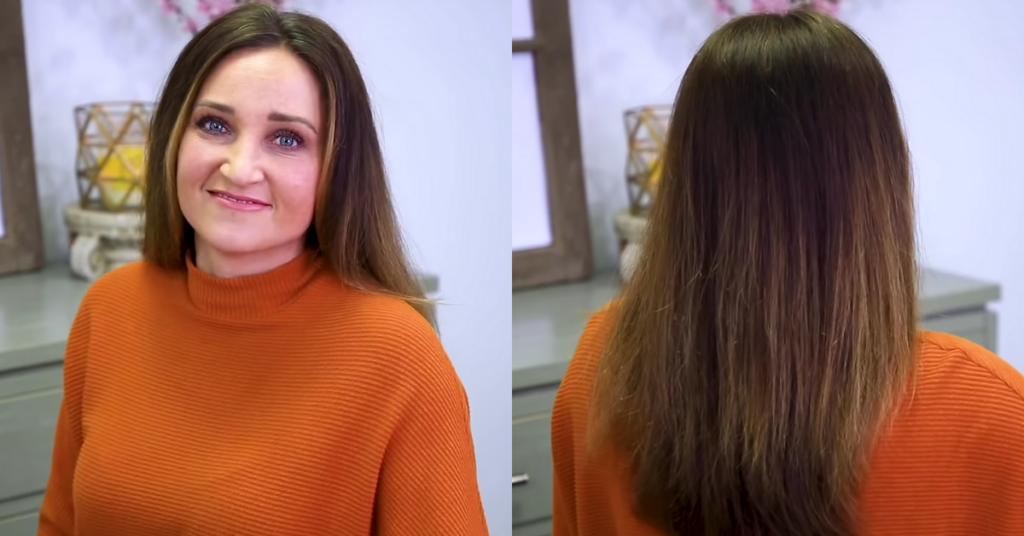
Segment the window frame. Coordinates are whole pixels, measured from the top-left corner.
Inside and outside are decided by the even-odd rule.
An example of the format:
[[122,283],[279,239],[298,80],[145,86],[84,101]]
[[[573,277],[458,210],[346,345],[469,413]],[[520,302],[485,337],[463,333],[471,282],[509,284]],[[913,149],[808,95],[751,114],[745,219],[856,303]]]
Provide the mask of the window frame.
[[512,41],[512,54],[533,54],[537,102],[539,111],[552,244],[541,248],[512,251],[512,270],[513,290],[586,279],[594,273],[589,220],[583,172],[570,20],[568,0],[530,0],[532,9],[533,38]]
[[2,207],[4,234],[0,241],[0,276],[39,269],[44,265],[44,252],[31,123],[22,8],[21,0],[0,1],[0,70],[4,80],[0,87],[0,200]]

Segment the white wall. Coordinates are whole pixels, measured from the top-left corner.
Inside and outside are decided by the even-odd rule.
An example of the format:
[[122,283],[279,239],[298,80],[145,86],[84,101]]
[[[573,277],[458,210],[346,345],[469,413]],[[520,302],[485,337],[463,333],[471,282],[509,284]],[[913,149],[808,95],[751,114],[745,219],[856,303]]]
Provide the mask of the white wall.
[[[1024,176],[1021,157],[1024,151],[1024,35],[1019,31],[1024,19],[1024,3],[1011,0],[975,0],[971,2],[937,2],[930,0],[849,0],[839,15],[872,44],[888,71],[901,106],[914,159],[921,261],[931,267],[997,282],[1003,286],[1003,301],[994,307],[1000,314],[999,353],[1018,369],[1024,369],[1024,237]],[[644,104],[671,103],[684,70],[700,44],[719,23],[706,0],[571,0],[584,165],[598,267],[614,267],[616,251],[610,216],[627,205],[624,177],[626,145],[621,113],[627,108]]]
[[[415,0],[362,1],[294,0],[289,5],[325,18],[345,37],[363,68],[376,108],[397,206],[418,265],[439,276],[443,305],[438,309],[442,339],[469,393],[482,495],[493,535],[510,533],[511,387],[510,375],[511,273],[508,249],[507,182],[502,164],[504,133],[494,126],[507,123],[507,9],[472,0],[419,1]],[[66,259],[67,245],[59,208],[77,198],[74,176],[75,136],[72,106],[93,101],[155,99],[165,76],[188,36],[150,0],[23,0],[33,133],[47,255],[50,260]]]

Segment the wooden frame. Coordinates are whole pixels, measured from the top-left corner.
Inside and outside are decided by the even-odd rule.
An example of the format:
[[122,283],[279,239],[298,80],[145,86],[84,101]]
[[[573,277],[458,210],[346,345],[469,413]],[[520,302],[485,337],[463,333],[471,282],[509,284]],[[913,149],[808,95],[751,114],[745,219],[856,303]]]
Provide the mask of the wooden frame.
[[568,0],[531,0],[534,32],[532,39],[512,41],[512,53],[528,53],[533,54],[547,183],[547,192],[553,243],[547,247],[512,252],[513,290],[522,288],[589,278],[593,271],[592,248],[582,166]]
[[3,81],[0,85],[0,199],[3,222],[3,235],[0,239],[0,275],[39,269],[44,264],[44,256],[30,117],[24,35],[20,0],[0,0],[0,77]]

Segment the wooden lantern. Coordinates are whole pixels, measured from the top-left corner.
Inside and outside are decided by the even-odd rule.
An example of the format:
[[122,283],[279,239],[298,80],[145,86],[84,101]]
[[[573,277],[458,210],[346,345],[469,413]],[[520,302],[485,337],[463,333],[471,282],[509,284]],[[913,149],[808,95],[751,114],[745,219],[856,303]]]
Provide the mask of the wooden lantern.
[[145,167],[145,149],[153,104],[140,102],[112,102],[83,105],[75,108],[75,117],[79,141],[76,169],[81,209],[113,212],[141,210]]
[[626,176],[630,204],[629,213],[636,216],[646,216],[651,201],[661,178],[662,164],[662,156],[664,151],[666,134],[671,113],[671,106],[663,105],[656,105],[629,109],[624,114],[628,143],[628,154]]

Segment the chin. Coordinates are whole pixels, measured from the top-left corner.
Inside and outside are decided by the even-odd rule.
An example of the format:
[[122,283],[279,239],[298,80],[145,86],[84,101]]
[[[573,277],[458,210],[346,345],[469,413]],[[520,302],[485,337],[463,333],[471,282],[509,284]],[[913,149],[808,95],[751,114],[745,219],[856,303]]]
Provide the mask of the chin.
[[222,254],[231,255],[244,255],[256,253],[267,250],[272,248],[274,246],[265,246],[253,244],[241,243],[222,244],[210,243],[211,249],[212,249]]
[[244,233],[236,232],[224,229],[207,232],[196,231],[196,243],[201,242],[210,249],[223,254],[238,255],[248,254],[275,247],[273,244],[267,244],[261,237],[259,233],[254,233],[250,230]]

